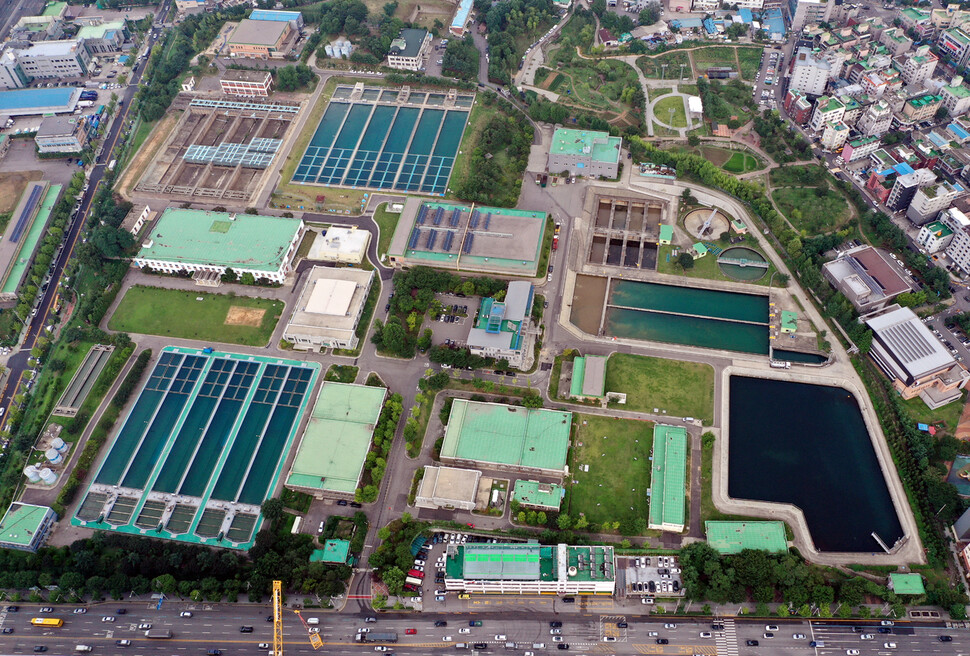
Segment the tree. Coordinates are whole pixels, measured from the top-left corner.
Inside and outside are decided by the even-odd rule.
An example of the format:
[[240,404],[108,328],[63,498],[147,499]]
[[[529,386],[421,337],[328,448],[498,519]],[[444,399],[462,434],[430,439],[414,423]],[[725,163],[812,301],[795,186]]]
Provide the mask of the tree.
[[575,522],[575,528],[581,530],[588,528],[589,523],[585,515],[581,515]]
[[265,519],[271,522],[274,522],[283,516],[285,507],[282,500],[277,498],[272,498],[264,501],[261,507],[261,512]]
[[700,139],[697,135],[689,134],[688,137],[688,144],[693,147],[697,147],[700,143]]
[[175,593],[177,584],[176,580],[172,574],[163,574],[152,580],[151,586],[154,591],[163,593],[167,595],[171,595]]
[[388,526],[384,526],[379,529],[377,534],[379,539],[382,541],[388,540],[391,536],[391,531]]
[[696,204],[696,200],[689,188],[685,188],[681,195],[681,202],[686,205]]
[[692,269],[695,263],[694,259],[690,253],[685,252],[681,252],[677,258],[677,264],[684,270]]
[[559,529],[563,530],[567,530],[571,528],[572,524],[572,520],[570,516],[565,513],[561,513],[557,518],[556,522]]

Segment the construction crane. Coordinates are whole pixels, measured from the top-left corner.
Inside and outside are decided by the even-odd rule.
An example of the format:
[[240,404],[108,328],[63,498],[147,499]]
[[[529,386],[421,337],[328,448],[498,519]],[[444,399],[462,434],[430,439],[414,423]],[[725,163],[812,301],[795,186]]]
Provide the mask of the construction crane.
[[278,580],[273,580],[273,656],[283,656],[283,633],[282,610],[282,582]]
[[294,610],[294,612],[299,618],[307,631],[310,643],[314,650],[318,649],[323,646],[322,638],[309,627],[299,610]]

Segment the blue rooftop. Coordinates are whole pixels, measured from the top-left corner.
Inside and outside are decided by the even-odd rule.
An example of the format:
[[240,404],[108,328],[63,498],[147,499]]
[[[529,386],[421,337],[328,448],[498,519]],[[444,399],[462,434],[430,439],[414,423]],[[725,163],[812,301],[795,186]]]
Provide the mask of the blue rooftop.
[[942,146],[950,142],[948,139],[939,134],[934,131],[927,135],[932,143],[938,147]]
[[286,11],[259,9],[254,9],[248,18],[251,20],[256,20],[282,22],[287,22],[293,20],[298,20],[301,16],[301,12],[297,11]]
[[452,29],[463,29],[466,23],[471,10],[473,6],[473,0],[460,0],[460,3],[453,20],[451,24]]
[[771,34],[777,33],[782,35],[786,34],[784,18],[780,9],[773,8],[765,11],[762,20],[764,30]]
[[703,25],[706,31],[710,34],[716,33],[716,28],[713,19],[709,18],[705,18],[703,21]]
[[25,89],[0,91],[0,113],[10,110],[21,110],[33,108],[44,108],[61,106],[68,107],[70,103],[72,96],[77,90],[73,87],[60,87],[47,89]]
[[947,126],[947,129],[954,134],[957,138],[962,140],[966,139],[970,137],[970,133],[966,131],[958,124],[955,122],[953,122]]
[[893,168],[898,175],[906,175],[914,173],[914,169],[906,162],[903,162],[898,164]]
[[689,29],[694,28],[699,28],[703,26],[702,20],[698,18],[683,18],[675,21],[671,21],[671,25],[675,26],[679,28],[685,28]]
[[742,8],[738,10],[738,14],[742,21],[746,24],[751,24],[753,21],[753,15],[750,9],[746,8]]

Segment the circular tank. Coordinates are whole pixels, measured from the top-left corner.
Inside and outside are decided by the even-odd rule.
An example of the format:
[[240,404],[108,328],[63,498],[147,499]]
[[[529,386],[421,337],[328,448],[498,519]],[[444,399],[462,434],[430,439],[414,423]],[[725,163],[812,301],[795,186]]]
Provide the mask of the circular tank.
[[55,437],[51,443],[52,448],[56,449],[58,452],[63,453],[68,450],[68,445],[59,437]]
[[52,485],[56,482],[57,478],[57,474],[49,468],[45,467],[39,471],[40,478],[44,483],[48,485]]
[[59,464],[63,460],[63,456],[61,454],[56,448],[50,448],[45,452],[45,456],[48,461],[53,464]]
[[736,246],[724,250],[718,257],[718,266],[724,274],[734,279],[745,281],[753,281],[761,279],[767,272],[769,268],[761,266],[768,261],[758,252],[750,248]]
[[33,465],[28,465],[24,470],[25,475],[31,483],[38,483],[41,479],[37,467]]

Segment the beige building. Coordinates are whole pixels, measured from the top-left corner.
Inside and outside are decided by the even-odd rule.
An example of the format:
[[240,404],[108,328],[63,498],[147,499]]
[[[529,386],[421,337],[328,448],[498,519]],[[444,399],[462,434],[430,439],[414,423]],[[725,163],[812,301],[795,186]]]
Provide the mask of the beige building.
[[477,470],[440,466],[425,466],[424,474],[415,497],[415,505],[420,508],[435,509],[444,508],[470,511],[475,509],[481,472]]
[[359,342],[356,332],[374,276],[374,272],[348,268],[314,267],[310,272],[282,338],[294,344],[295,349],[318,351],[327,348],[354,349]]
[[234,57],[257,58],[283,58],[289,51],[295,41],[297,34],[288,21],[267,21],[242,19],[228,40],[230,54]]
[[327,229],[325,233],[318,234],[311,247],[308,258],[312,260],[354,264],[360,264],[365,257],[371,236],[369,230],[361,230],[354,227],[348,228],[332,227]]

